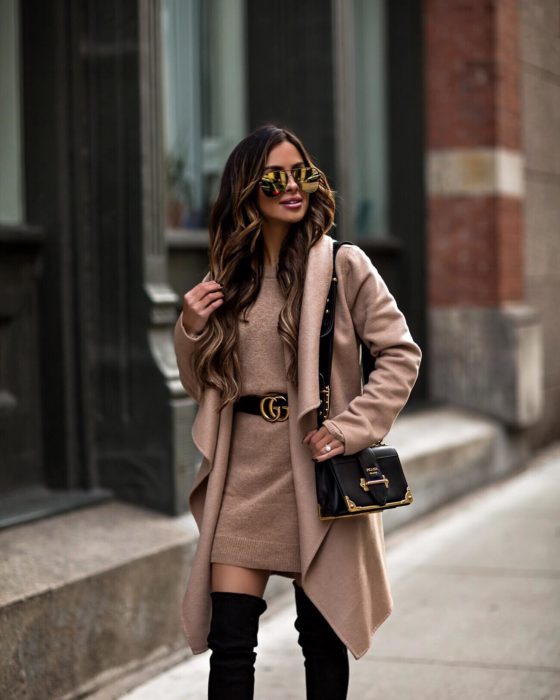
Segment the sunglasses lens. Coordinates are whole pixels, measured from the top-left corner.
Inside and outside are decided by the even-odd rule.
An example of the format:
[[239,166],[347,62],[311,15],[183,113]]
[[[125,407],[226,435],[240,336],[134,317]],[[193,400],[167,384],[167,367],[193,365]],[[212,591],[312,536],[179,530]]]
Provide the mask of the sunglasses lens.
[[301,171],[301,175],[299,179],[294,175],[298,184],[302,190],[307,193],[313,193],[318,189],[320,182],[320,172],[316,168],[306,167],[297,170]]
[[287,172],[282,171],[272,171],[265,174],[259,183],[264,194],[269,197],[275,197],[285,192],[288,180]]
[[[288,184],[288,172],[284,171],[272,171],[265,174],[259,182],[262,192],[269,197],[275,197],[285,192]],[[320,173],[316,168],[308,167],[301,167],[291,171],[295,181],[298,186],[303,192],[312,193],[318,189],[320,182]]]

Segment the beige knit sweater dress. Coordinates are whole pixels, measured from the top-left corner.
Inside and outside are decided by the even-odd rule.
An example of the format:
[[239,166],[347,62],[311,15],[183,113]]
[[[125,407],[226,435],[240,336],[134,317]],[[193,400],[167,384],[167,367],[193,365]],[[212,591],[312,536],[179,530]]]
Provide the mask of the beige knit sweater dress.
[[[288,421],[271,423],[259,416],[236,411],[235,415],[226,481],[211,553],[211,562],[268,570],[283,575],[301,571],[297,514],[289,445]],[[241,377],[241,395],[287,391],[286,372],[283,350],[283,342],[277,330],[278,316],[284,302],[273,266],[265,265],[261,288],[254,304],[247,313],[248,322],[239,321],[239,350]]]

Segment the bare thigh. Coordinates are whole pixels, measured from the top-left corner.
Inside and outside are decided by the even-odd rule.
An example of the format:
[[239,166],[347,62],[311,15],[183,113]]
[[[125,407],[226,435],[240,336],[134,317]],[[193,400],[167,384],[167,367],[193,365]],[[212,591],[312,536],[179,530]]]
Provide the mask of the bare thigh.
[[211,563],[212,571],[212,591],[246,593],[261,597],[263,596],[270,574],[269,570],[254,569],[225,564]]
[[[212,591],[247,593],[261,597],[263,596],[270,574],[269,570],[254,569],[225,564],[211,563],[212,575]],[[293,576],[298,585],[301,586],[301,574],[295,572]]]

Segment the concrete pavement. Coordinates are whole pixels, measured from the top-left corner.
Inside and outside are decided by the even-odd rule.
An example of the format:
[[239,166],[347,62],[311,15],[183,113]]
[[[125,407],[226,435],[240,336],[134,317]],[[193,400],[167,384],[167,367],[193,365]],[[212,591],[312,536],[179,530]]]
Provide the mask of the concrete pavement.
[[[350,700],[402,699],[431,700],[476,699],[540,700],[560,698],[560,444],[541,452],[524,473],[470,495],[387,536],[387,558],[395,605],[394,612],[374,636],[371,650],[357,662],[350,656]],[[256,668],[255,700],[305,700],[303,663],[293,622],[295,615],[292,591],[275,599],[261,620]],[[121,697],[129,700],[206,700],[209,652],[194,657]]]

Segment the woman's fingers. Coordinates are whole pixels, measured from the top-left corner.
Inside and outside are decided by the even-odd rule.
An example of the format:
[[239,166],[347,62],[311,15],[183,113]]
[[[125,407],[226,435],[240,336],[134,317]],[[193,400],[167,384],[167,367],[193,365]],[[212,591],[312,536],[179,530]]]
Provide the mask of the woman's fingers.
[[330,438],[334,439],[328,431],[323,425],[321,428],[315,430],[307,434],[311,436],[308,443],[315,447],[319,442],[326,440],[324,438]]
[[[330,434],[325,427],[309,432],[304,438],[303,442],[311,447],[312,457],[315,461],[322,461],[336,455],[344,454],[344,445]],[[330,449],[325,451],[327,444]]]
[[305,437],[303,441],[305,444],[309,444],[311,447],[316,448],[317,444],[326,439],[334,439],[325,427],[321,427],[320,429],[316,429],[309,432]]
[[208,316],[213,309],[217,305],[216,302],[223,302],[223,292],[219,291],[215,292],[209,293],[194,307],[203,317],[208,310],[208,314],[205,315]]
[[183,325],[194,333],[200,333],[205,327],[208,317],[223,303],[224,295],[221,285],[215,281],[201,282],[184,295],[183,302]]
[[317,462],[321,462],[329,459],[335,456],[339,455],[344,454],[344,445],[338,441],[335,440],[331,445],[331,450],[328,452],[322,452],[312,458]]
[[302,442],[305,444],[309,444],[309,441],[313,435],[317,432],[317,430],[313,430],[308,433],[307,434],[304,438]]
[[205,308],[200,312],[201,317],[207,319],[209,315],[219,307],[224,302],[223,297],[218,298],[213,301]]
[[185,300],[191,305],[202,302],[208,294],[213,294],[218,292],[222,293],[222,287],[218,282],[212,281],[199,283],[188,292],[185,295]]

